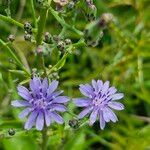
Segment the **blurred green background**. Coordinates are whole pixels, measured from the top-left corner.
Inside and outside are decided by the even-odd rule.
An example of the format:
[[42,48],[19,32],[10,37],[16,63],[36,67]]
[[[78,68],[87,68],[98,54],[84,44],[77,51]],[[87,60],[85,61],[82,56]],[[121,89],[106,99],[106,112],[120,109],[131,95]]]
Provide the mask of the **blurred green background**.
[[[77,130],[71,129],[67,129],[68,120],[73,118],[68,114],[64,114],[66,124],[63,126],[52,125],[49,129],[49,138],[48,149],[58,150],[62,149],[67,150],[105,150],[109,149],[118,150],[150,150],[150,74],[150,51],[149,53],[150,45],[150,21],[150,0],[95,0],[94,3],[98,10],[97,17],[106,12],[109,12],[113,14],[117,25],[104,29],[104,35],[98,46],[94,48],[90,47],[83,47],[76,50],[76,54],[69,55],[65,65],[59,72],[60,79],[60,88],[64,90],[66,95],[73,97],[77,97],[81,96],[78,90],[78,85],[82,83],[86,83],[94,79],[110,80],[111,84],[117,87],[119,90],[125,94],[124,100],[122,101],[126,109],[117,113],[119,120],[116,124],[112,123],[108,123],[103,131],[99,129],[99,122],[95,123],[93,127],[86,125]],[[24,79],[24,76],[23,76],[9,72],[9,69],[17,69],[15,64],[8,54],[4,47],[0,46],[0,150],[38,150],[38,144],[41,140],[41,136],[39,132],[33,129],[32,131],[27,132],[23,130],[23,122],[20,122],[17,116],[20,110],[11,108],[10,104],[11,100],[19,98],[16,91],[16,85]],[[19,29],[14,26],[0,20],[0,38],[6,41],[9,34],[15,34],[16,39],[12,46],[11,46],[24,63],[28,63],[31,68],[39,66],[34,57],[34,45],[23,40],[24,31]],[[13,18],[23,23],[26,21],[32,21],[30,5],[28,0],[13,0],[11,4],[11,14]],[[58,34],[62,29],[53,16],[49,13],[46,25],[45,32],[48,31],[53,35]],[[78,9],[77,18],[74,24],[78,29],[83,30],[88,22],[85,16]],[[55,64],[57,60],[55,52],[50,55],[45,56],[46,65]],[[79,40],[77,36],[70,32],[66,32],[66,36],[71,38],[74,43]],[[76,109],[74,105],[70,101],[69,110],[78,114],[80,110]],[[5,5],[0,5],[0,14],[6,15],[5,11],[6,7]],[[8,133],[8,130],[13,128],[16,131],[15,135],[11,137]],[[69,24],[73,15],[72,13],[65,18]],[[36,5],[36,14],[39,15],[39,9]]]

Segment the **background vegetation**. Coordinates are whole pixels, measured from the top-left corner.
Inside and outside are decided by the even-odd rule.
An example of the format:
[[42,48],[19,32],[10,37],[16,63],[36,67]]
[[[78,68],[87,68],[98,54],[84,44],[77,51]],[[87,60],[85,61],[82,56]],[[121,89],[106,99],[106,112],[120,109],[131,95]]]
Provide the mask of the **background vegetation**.
[[[78,129],[68,129],[68,120],[72,119],[72,115],[66,114],[64,115],[66,123],[62,126],[53,125],[53,132],[50,126],[49,133],[50,139],[48,143],[49,149],[80,150],[85,150],[89,149],[98,150],[102,149],[127,150],[146,150],[150,149],[150,97],[149,93],[150,85],[150,67],[149,65],[150,55],[149,51],[150,47],[150,34],[149,30],[150,26],[149,22],[150,18],[150,0],[95,0],[94,3],[98,10],[97,18],[103,13],[108,12],[112,13],[116,21],[115,26],[109,26],[104,31],[104,35],[98,46],[94,48],[89,46],[88,47],[84,46],[76,50],[76,53],[68,56],[66,63],[63,68],[59,72],[60,88],[65,90],[65,94],[71,97],[76,97],[80,96],[78,89],[78,84],[90,82],[93,79],[110,80],[111,84],[115,85],[121,92],[126,93],[123,102],[126,107],[124,111],[117,112],[119,120],[116,124],[108,123],[104,131],[99,129],[99,123],[95,123],[93,127],[86,125]],[[11,100],[18,98],[16,87],[17,84],[24,80],[24,76],[8,70],[16,70],[17,68],[15,63],[10,56],[4,46],[0,45],[0,149],[9,150],[37,150],[41,135],[38,131],[34,130],[28,132],[23,130],[23,123],[18,118],[19,109],[13,109],[10,105]],[[9,34],[14,34],[16,38],[11,47],[25,64],[28,62],[29,68],[35,68],[41,65],[36,59],[35,61],[34,52],[35,48],[33,44],[24,40],[24,31],[11,24],[0,20],[0,38],[6,41]],[[22,23],[28,21],[32,22],[32,13],[29,1],[27,0],[13,0],[10,6],[11,14],[12,17]],[[59,34],[61,30],[60,26],[52,15],[49,13],[46,25],[45,32],[47,31],[54,35]],[[78,9],[77,18],[74,23],[77,28],[82,31],[88,22],[86,17]],[[55,64],[57,60],[56,56],[57,50],[54,50],[51,54],[44,55],[46,66]],[[77,36],[69,31],[64,34],[74,42],[79,40]],[[72,18],[74,14],[70,13],[64,18],[68,23],[72,22]],[[0,3],[0,14],[6,15],[5,9],[8,8]],[[76,109],[72,102],[69,106],[70,110],[78,114],[80,110]],[[16,130],[14,136],[9,135],[10,129]],[[36,4],[36,14],[39,15],[39,8]]]

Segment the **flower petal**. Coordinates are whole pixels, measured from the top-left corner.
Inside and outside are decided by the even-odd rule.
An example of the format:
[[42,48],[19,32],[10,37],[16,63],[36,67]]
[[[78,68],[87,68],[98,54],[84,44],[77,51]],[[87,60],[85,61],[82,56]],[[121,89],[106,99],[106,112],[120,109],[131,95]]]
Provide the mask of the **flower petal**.
[[15,107],[22,107],[31,106],[31,105],[28,101],[22,100],[15,100],[11,102],[11,105]]
[[51,119],[49,114],[47,110],[45,110],[44,112],[45,116],[44,114],[45,118],[45,122],[47,126],[50,126],[51,122]]
[[103,112],[101,111],[99,111],[99,116],[100,124],[100,128],[103,130],[105,126],[105,124],[106,124],[104,119],[103,116]]
[[86,107],[90,105],[91,103],[92,105],[92,101],[90,99],[86,98],[76,98],[72,100],[74,101],[72,102],[74,102],[76,106],[82,107]]
[[101,93],[104,94],[106,94],[108,92],[109,86],[109,81],[106,81],[103,86],[102,89]]
[[103,86],[103,84],[102,80],[98,80],[97,83],[99,91],[101,91]]
[[52,81],[48,88],[47,93],[49,95],[53,93],[56,89],[58,85],[58,81],[54,80],[55,81]]
[[108,95],[111,95],[116,93],[117,91],[118,90],[114,87],[110,87],[108,91]]
[[18,93],[19,95],[26,100],[28,100],[32,99],[32,97],[29,91],[26,87],[20,85],[17,87]]
[[95,91],[95,92],[99,92],[99,90],[97,82],[94,80],[92,80],[92,85]]
[[36,118],[38,114],[38,112],[37,111],[33,111],[30,115],[28,119],[25,124],[25,127],[24,128],[28,130],[31,129],[34,124],[35,124]]
[[40,78],[36,77],[35,77],[31,80],[30,81],[30,88],[33,93],[38,94],[40,92],[41,84],[42,86]]
[[97,118],[98,110],[99,109],[94,109],[91,114],[90,117],[90,125],[93,125]]
[[82,110],[78,116],[79,119],[83,118],[85,116],[92,111],[93,107],[92,106],[85,108],[83,111]]
[[118,102],[109,102],[108,105],[110,107],[117,110],[123,110],[124,109],[124,105],[122,103]]
[[117,93],[111,96],[112,100],[118,100],[123,98],[124,96],[124,94],[122,93]]
[[60,96],[56,97],[53,101],[53,103],[65,103],[69,101],[69,98],[66,96]]
[[82,94],[88,97],[92,97],[90,96],[93,95],[93,91],[91,86],[88,84],[84,84],[86,85],[81,84],[79,89]]
[[63,90],[59,91],[57,91],[52,93],[52,97],[54,97],[54,98],[58,96],[63,93]]
[[108,107],[104,109],[103,112],[103,116],[105,121],[108,122],[111,120],[113,122],[119,121],[118,120],[118,119],[114,112],[109,108]]
[[48,87],[48,79],[46,78],[45,77],[42,83],[42,93],[45,95],[47,91]]
[[52,104],[51,108],[52,108],[53,111],[56,111],[65,112],[67,109],[64,105],[60,104]]
[[22,111],[21,112],[19,115],[19,118],[22,119],[26,117],[32,110],[31,108],[26,108]]
[[60,124],[63,124],[64,122],[63,118],[58,114],[55,112],[50,112],[50,116],[51,116],[53,120]]
[[40,131],[43,129],[44,125],[44,117],[43,112],[40,111],[37,117],[36,122],[36,129]]

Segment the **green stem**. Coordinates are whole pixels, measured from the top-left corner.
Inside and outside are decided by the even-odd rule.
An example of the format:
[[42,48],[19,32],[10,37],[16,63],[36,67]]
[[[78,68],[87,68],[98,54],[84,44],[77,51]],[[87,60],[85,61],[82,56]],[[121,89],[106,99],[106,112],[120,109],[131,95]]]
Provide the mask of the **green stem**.
[[27,75],[30,76],[30,74],[26,69],[21,62],[16,56],[13,51],[9,48],[5,42],[0,39],[0,44],[4,46],[8,51],[9,53],[16,62],[20,68],[22,68],[23,71],[26,72]]
[[42,132],[42,141],[41,150],[47,150],[48,137],[47,132],[47,128],[45,127]]
[[57,12],[51,7],[49,7],[50,12],[52,13],[55,18],[62,26],[63,27],[64,27],[72,31],[80,36],[83,36],[83,32],[81,32],[81,31],[76,29],[76,28],[71,26],[68,24],[62,19],[58,16],[58,12]]
[[[0,14],[0,20],[4,21],[17,26],[21,28],[22,29],[24,29],[24,25],[21,23],[20,23],[17,21],[9,17],[7,17],[3,15]],[[35,33],[36,31],[36,29],[31,30]]]
[[24,27],[24,25],[18,22],[11,18],[0,14],[0,20],[2,20],[9,23],[13,24],[23,29]]
[[35,13],[34,4],[33,0],[30,0],[31,8],[33,19],[34,23],[34,27],[37,28],[37,22]]
[[[36,38],[36,43],[37,47],[42,44],[43,38],[44,26],[45,28],[47,13],[48,12],[47,8],[41,8],[40,13],[40,19],[38,23],[38,30]],[[43,56],[42,54],[40,55],[39,56],[39,60],[42,65],[42,67],[44,71],[45,77],[46,75],[46,69]]]
[[45,8],[41,8],[40,13],[40,19],[38,25],[38,30],[36,38],[36,45],[38,46],[42,44],[43,36],[44,29],[46,21],[47,13],[47,9]]

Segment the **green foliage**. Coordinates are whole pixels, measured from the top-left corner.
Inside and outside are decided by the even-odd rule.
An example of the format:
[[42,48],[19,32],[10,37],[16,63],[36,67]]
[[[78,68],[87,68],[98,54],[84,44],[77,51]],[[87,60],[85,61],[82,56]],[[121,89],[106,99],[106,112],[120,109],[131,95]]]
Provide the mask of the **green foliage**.
[[[150,57],[149,46],[150,40],[149,24],[150,16],[149,10],[150,6],[148,0],[95,0],[94,3],[97,8],[97,19],[103,13],[111,13],[114,17],[114,23],[108,25],[108,27],[104,29],[104,35],[99,43],[98,47],[87,47],[83,44],[79,44],[74,50],[74,46],[67,49],[69,49],[58,63],[58,50],[55,44],[54,48],[50,48],[51,54],[44,56],[45,63],[47,68],[50,63],[53,67],[48,70],[49,73],[59,69],[60,83],[61,88],[71,97],[80,96],[78,89],[78,85],[82,83],[90,82],[92,78],[106,80],[110,80],[112,84],[116,86],[121,92],[126,93],[123,102],[126,108],[123,112],[118,112],[119,120],[116,124],[108,123],[104,131],[99,130],[99,124],[95,123],[93,127],[85,125],[78,129],[72,129],[68,128],[68,121],[73,118],[70,114],[65,114],[65,125],[62,127],[55,126],[53,131],[49,127],[48,134],[50,138],[48,142],[48,149],[81,150],[98,150],[103,149],[124,150],[146,150],[150,149],[150,96],[149,92],[150,88],[150,67],[149,63]],[[11,100],[18,98],[16,90],[16,86],[18,83],[25,84],[29,82],[29,75],[26,74],[31,71],[31,68],[41,68],[41,61],[35,57],[35,44],[24,41],[23,37],[24,33],[21,27],[19,28],[0,19],[0,38],[5,41],[10,34],[15,34],[16,38],[14,44],[7,43],[17,56],[18,64],[22,63],[24,66],[21,72],[19,67],[9,53],[6,46],[0,44],[0,149],[9,150],[38,150],[40,145],[36,144],[41,142],[41,136],[38,131],[26,132],[23,128],[23,123],[18,120],[18,110],[12,110],[10,104]],[[21,5],[23,0],[13,0],[10,7],[12,18],[17,20],[22,23],[29,20],[33,26],[32,13],[29,2],[27,0],[24,6]],[[82,13],[82,4],[76,15],[71,11],[68,16],[62,15],[67,24],[73,23],[79,30],[83,30],[88,23],[87,18]],[[45,29],[43,30],[50,32],[51,35],[59,34],[62,27],[64,26],[65,22],[61,20],[59,23],[55,20],[55,14],[49,13]],[[75,43],[79,41],[79,36],[83,34],[69,25],[64,29],[65,37],[62,38],[69,38]],[[0,1],[0,14],[6,15],[6,6],[2,6]],[[71,104],[69,106],[69,110],[78,114],[79,111]],[[8,135],[8,130],[12,128],[16,131],[15,135],[12,136]],[[37,17],[40,14],[39,7],[35,4]],[[21,11],[22,8],[23,14],[19,15]],[[42,71],[37,73],[42,74]]]

